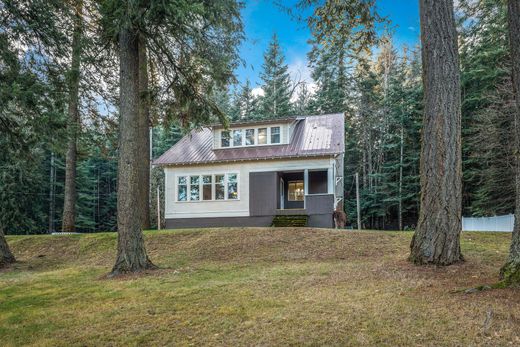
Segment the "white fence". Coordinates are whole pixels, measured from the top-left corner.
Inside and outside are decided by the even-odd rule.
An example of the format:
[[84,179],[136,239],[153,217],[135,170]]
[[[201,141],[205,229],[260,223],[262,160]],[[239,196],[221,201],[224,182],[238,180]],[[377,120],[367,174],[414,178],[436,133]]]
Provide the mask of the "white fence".
[[514,225],[514,214],[509,215],[490,217],[462,217],[462,227],[463,231],[485,231],[508,232],[512,232]]

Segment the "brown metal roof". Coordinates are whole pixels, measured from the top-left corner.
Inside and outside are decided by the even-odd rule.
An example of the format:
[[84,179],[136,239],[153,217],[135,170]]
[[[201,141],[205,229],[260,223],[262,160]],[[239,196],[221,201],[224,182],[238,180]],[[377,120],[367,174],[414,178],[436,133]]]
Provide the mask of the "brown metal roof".
[[223,162],[292,158],[335,155],[344,152],[344,114],[329,114],[327,115],[299,117],[294,120],[296,124],[289,144],[281,145],[257,146],[235,148],[213,149],[213,132],[211,128],[204,128],[200,130],[194,130],[183,138],[175,145],[154,161],[154,165],[172,166],[198,164],[205,164]]

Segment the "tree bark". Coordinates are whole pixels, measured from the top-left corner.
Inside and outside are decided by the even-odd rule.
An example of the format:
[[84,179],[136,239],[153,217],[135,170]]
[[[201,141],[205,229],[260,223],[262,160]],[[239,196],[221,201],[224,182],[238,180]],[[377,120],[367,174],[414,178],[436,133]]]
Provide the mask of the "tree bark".
[[68,108],[68,121],[67,126],[68,140],[66,158],[64,193],[64,201],[62,221],[62,232],[75,232],[76,206],[77,195],[76,186],[77,139],[80,123],[79,108],[78,110],[79,100],[80,64],[81,63],[82,45],[81,41],[82,31],[82,1],[78,0],[76,4],[72,45],[72,52],[71,67],[68,76],[69,97]]
[[140,206],[139,173],[139,163],[140,157],[139,152],[139,54],[138,35],[136,31],[127,28],[120,31],[119,36],[120,76],[120,105],[118,171],[117,213],[118,231],[118,242],[116,262],[112,270],[111,276],[131,272],[137,272],[155,267],[146,253],[141,225],[141,215],[138,210]]
[[139,37],[139,91],[140,95],[139,104],[139,154],[140,158],[139,161],[140,167],[139,171],[140,175],[139,181],[140,195],[139,201],[140,205],[139,211],[141,212],[141,225],[143,229],[150,229],[150,156],[149,145],[150,147],[149,130],[150,123],[149,114],[149,107],[150,103],[148,85],[148,66],[146,46],[146,40],[141,34]]
[[8,245],[3,232],[3,230],[0,226],[0,268],[2,268],[16,261]]
[[513,90],[515,101],[514,129],[515,145],[515,157],[516,161],[515,174],[516,199],[515,208],[515,221],[508,260],[501,270],[501,279],[508,285],[520,286],[520,0],[508,0],[508,23],[509,29],[510,51],[512,67],[512,78]]
[[461,108],[460,79],[457,35],[454,15],[453,0],[420,0],[420,11],[424,90],[425,94],[421,156],[421,188],[420,211],[418,225],[411,244],[411,253],[409,259],[416,264],[426,264],[449,265],[463,260],[460,247],[462,196],[461,140]]

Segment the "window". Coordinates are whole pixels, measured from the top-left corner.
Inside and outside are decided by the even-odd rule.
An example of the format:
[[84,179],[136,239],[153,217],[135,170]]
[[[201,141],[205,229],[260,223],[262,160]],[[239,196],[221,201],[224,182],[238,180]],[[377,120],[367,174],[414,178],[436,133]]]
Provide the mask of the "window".
[[227,198],[230,199],[234,199],[232,200],[238,199],[238,191],[237,174],[228,174],[227,177],[228,177],[227,186]]
[[276,144],[280,143],[280,127],[271,127],[271,144]]
[[210,175],[207,175],[203,176],[203,190],[202,194],[203,200],[212,200],[213,198],[212,193],[213,187],[212,180],[212,176]]
[[200,177],[198,176],[190,176],[190,201],[199,200],[200,200],[200,185],[199,187]]
[[255,129],[246,129],[245,134],[245,142],[246,146],[249,145],[254,145],[255,143]]
[[258,131],[258,144],[267,144],[267,128],[259,128]]
[[302,181],[289,181],[288,186],[288,201],[303,201],[304,199],[304,182]]
[[233,130],[233,146],[242,146],[242,130]]
[[229,147],[230,145],[230,132],[228,131],[222,131],[221,134],[221,147]]
[[179,176],[181,177],[178,177],[178,201],[186,201],[187,199],[187,177],[183,176]]
[[225,196],[224,176],[225,175],[215,175],[215,199],[218,200],[224,200]]

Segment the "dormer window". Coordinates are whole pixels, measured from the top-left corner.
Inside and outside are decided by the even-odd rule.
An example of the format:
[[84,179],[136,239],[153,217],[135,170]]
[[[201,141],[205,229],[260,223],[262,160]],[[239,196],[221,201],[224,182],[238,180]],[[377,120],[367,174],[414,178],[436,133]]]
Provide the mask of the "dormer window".
[[238,129],[240,130],[233,130],[233,145],[234,147],[238,146],[242,146],[242,130]]
[[230,145],[230,132],[228,131],[222,131],[221,134],[221,147],[229,147]]
[[259,128],[258,131],[258,143],[259,145],[263,145],[267,144],[267,128]]
[[276,144],[280,143],[280,127],[271,127],[271,144]]
[[245,134],[245,142],[246,146],[256,145],[255,144],[255,129],[246,129]]

